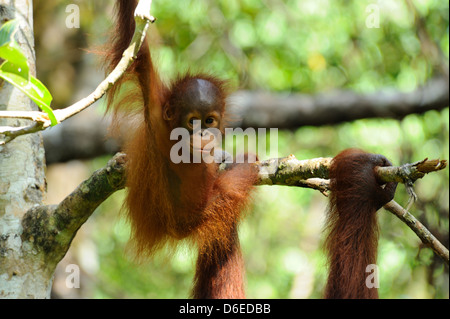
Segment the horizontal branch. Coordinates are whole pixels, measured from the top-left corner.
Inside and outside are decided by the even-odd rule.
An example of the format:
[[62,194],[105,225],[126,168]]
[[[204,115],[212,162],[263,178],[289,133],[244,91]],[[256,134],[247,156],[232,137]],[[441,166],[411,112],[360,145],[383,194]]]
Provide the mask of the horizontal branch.
[[[312,178],[329,179],[329,167],[333,158],[320,158],[305,160],[298,160],[292,155],[287,157],[271,159],[257,163],[260,170],[260,185],[273,185],[301,186],[308,185],[303,182],[299,185],[299,181],[307,180]],[[413,163],[407,163],[401,166],[377,167],[376,172],[380,180],[386,182],[410,183],[422,178],[428,173],[438,171],[447,167],[447,160],[431,160],[425,159],[421,161]],[[317,185],[316,182],[311,185]]]
[[[292,129],[308,125],[316,126],[334,124],[366,118],[393,118],[398,119],[413,113],[423,113],[430,110],[441,110],[449,106],[449,91],[447,78],[442,77],[431,79],[421,87],[409,93],[404,93],[390,89],[384,89],[377,93],[367,94],[359,94],[349,91],[339,90],[315,95],[301,94],[276,94],[267,92],[239,91],[231,95],[229,101],[228,112],[233,120],[230,124],[234,127],[249,128],[265,128]],[[63,110],[56,110],[55,115],[60,122],[88,107],[102,96],[109,88],[111,81],[116,81],[116,76],[121,76],[120,71],[101,83],[97,89],[87,97]],[[24,112],[12,114],[8,111],[0,111],[0,117],[23,118],[43,123],[43,130],[51,124],[44,112]],[[122,70],[123,65],[117,67]],[[100,116],[97,121],[101,121]]]
[[19,136],[29,134],[35,133],[40,131],[44,128],[42,122],[34,122],[28,126],[18,127],[1,126],[0,129],[0,135],[4,136],[3,140],[0,140],[0,146],[4,145]]
[[413,163],[408,163],[400,166],[382,167],[377,167],[376,172],[381,181],[388,182],[392,182],[409,183],[414,182],[418,179],[423,178],[426,174],[444,169],[447,167],[447,160],[440,160],[438,159],[430,160],[426,159]]
[[239,91],[231,97],[231,107],[230,112],[237,120],[233,122],[233,126],[245,128],[250,127],[266,128],[275,127],[282,129],[291,129],[309,125],[314,126],[336,124],[366,118],[392,118],[399,119],[413,113],[423,113],[430,110],[440,110],[449,106],[449,81],[447,77],[432,78],[422,86],[413,91],[405,93],[387,88],[375,93],[365,94],[360,94],[351,91],[339,90],[314,95],[304,94],[272,94],[261,92]]
[[[63,125],[59,125],[51,129],[43,132],[44,144],[46,152],[47,163],[52,163],[77,159],[92,158],[104,154],[113,154],[118,150],[117,141],[112,141],[110,137],[105,142],[105,138],[108,134],[107,131],[110,121],[110,116],[104,116],[99,112],[90,112],[89,116],[83,117],[78,116],[72,118]],[[263,117],[271,121],[267,114],[264,114],[263,110],[259,111],[251,116]],[[271,124],[262,119],[260,120],[254,120],[262,124]],[[110,144],[115,143],[116,147],[111,151]],[[278,113],[282,114],[286,111],[283,109],[278,109]],[[83,114],[91,110],[91,108],[84,111]],[[305,125],[311,125],[313,124],[304,122]],[[75,137],[80,137],[74,143]],[[231,114],[232,118],[235,115]]]
[[13,119],[25,119],[37,122],[41,122],[44,123],[49,120],[47,115],[43,112],[37,111],[0,111],[0,118]]
[[[46,206],[36,207],[27,213],[24,223],[24,236],[33,238],[40,235],[32,233],[37,229],[44,234],[49,233],[56,234],[50,239],[43,240],[42,244],[49,245],[49,241],[58,247],[58,258],[63,256],[78,228],[83,224],[99,205],[113,193],[125,187],[125,168],[127,161],[125,153],[117,153],[108,163],[105,167],[97,171],[57,206]],[[297,160],[294,155],[283,158],[267,160],[255,163],[259,170],[259,180],[258,185],[281,185],[310,188],[318,190],[326,195],[329,189],[328,171],[332,158],[319,158],[307,160]],[[415,220],[410,213],[404,210],[399,210],[399,204],[391,202],[384,207],[393,213],[409,226],[423,242],[427,244],[443,258],[448,263],[448,250],[435,238],[431,234],[426,228]],[[426,173],[443,169],[444,165],[434,165],[432,170],[426,163],[432,161],[425,160],[417,163],[403,165],[399,167],[387,167],[379,168],[377,172],[383,174],[383,179],[399,181],[405,179],[404,167],[409,167],[411,174],[406,180],[410,181],[415,179],[418,171],[422,170],[423,177]],[[41,225],[44,229],[33,227],[26,227],[32,225]],[[220,169],[227,169],[227,165],[223,164]],[[388,172],[396,176],[389,177]],[[39,220],[43,215],[45,220]],[[423,172],[425,166],[427,172]]]

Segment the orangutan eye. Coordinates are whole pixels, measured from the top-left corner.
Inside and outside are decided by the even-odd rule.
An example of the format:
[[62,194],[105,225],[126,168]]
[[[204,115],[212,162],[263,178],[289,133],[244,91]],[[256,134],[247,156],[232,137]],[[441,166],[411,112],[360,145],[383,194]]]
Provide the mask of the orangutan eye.
[[189,123],[193,126],[194,125],[194,121],[199,120],[199,119],[195,117],[191,117],[189,120]]
[[214,120],[216,120],[212,117],[208,117],[205,122],[206,124],[210,124],[214,123]]

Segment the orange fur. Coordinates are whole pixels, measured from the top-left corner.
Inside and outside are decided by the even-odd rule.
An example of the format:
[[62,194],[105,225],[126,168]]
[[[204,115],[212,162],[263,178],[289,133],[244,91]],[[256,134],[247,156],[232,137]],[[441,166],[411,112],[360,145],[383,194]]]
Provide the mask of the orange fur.
[[[170,149],[176,141],[170,141],[170,129],[179,126],[179,115],[183,109],[183,95],[186,85],[193,79],[202,79],[211,83],[219,92],[218,98],[219,112],[222,117],[225,111],[226,83],[212,76],[206,75],[189,75],[181,76],[170,85],[163,84],[153,66],[147,42],[143,47],[126,77],[114,87],[109,97],[109,110],[114,111],[115,123],[120,122],[121,117],[118,111],[127,109],[128,96],[139,96],[141,117],[127,141],[124,148],[128,156],[127,171],[127,194],[125,204],[127,215],[132,227],[132,238],[138,257],[150,257],[163,246],[175,246],[181,240],[189,240],[198,247],[199,253],[193,296],[199,298],[221,298],[244,297],[243,286],[243,269],[237,234],[238,225],[242,212],[249,200],[249,194],[257,178],[257,171],[249,165],[236,166],[227,172],[219,173],[217,163],[185,163],[175,164],[169,160]],[[134,28],[133,12],[137,1],[118,0],[116,27],[106,57],[107,70],[114,68],[131,39]],[[117,103],[116,94],[125,80],[134,83],[134,90],[128,90],[126,96]],[[174,119],[164,120],[163,115],[165,107],[170,107]]]
[[355,149],[349,149],[340,153],[334,158],[330,169],[331,191],[327,222],[328,236],[325,243],[325,248],[328,253],[329,275],[325,293],[325,298],[378,298],[378,292],[376,288],[367,288],[366,283],[366,266],[376,263],[378,237],[378,228],[376,216],[377,210],[394,198],[397,183],[389,183],[383,188],[377,180],[374,171],[374,166],[390,166],[391,164],[384,156],[371,154]]
[[[188,240],[198,248],[198,255],[193,292],[194,298],[241,298],[245,297],[243,261],[238,240],[238,226],[252,189],[257,180],[257,171],[250,165],[238,165],[223,173],[219,173],[217,163],[175,164],[169,159],[170,149],[175,142],[170,140],[170,130],[178,125],[183,108],[192,109],[189,105],[184,106],[184,93],[193,79],[202,79],[212,84],[220,93],[217,98],[220,117],[225,115],[226,83],[210,75],[189,75],[181,76],[169,85],[162,83],[152,62],[148,45],[146,41],[128,74],[111,91],[108,98],[108,109],[114,113],[114,123],[119,126],[123,117],[118,112],[122,110],[129,114],[136,113],[140,115],[125,144],[125,150],[128,155],[126,211],[132,227],[132,239],[139,257],[150,257],[163,246],[176,246],[180,240]],[[377,298],[377,290],[365,287],[366,265],[376,262],[377,233],[376,211],[394,197],[396,184],[390,183],[383,189],[375,178],[374,167],[391,165],[382,155],[369,154],[359,150],[346,150],[334,158],[330,171],[331,185],[331,196],[327,224],[329,234],[325,246],[329,256],[330,274],[325,293],[326,298]],[[137,1],[118,0],[116,28],[105,57],[107,70],[114,68],[131,40],[134,28],[133,12]],[[118,100],[116,93],[124,82],[135,84]],[[130,112],[129,105],[136,102],[140,107],[134,112]],[[165,120],[163,115],[166,108],[170,108],[170,119]]]

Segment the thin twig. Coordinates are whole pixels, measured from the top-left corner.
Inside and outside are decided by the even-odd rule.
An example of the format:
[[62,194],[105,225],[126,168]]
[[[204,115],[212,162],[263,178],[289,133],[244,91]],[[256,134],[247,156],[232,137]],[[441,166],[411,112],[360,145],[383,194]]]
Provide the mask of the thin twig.
[[395,201],[391,201],[383,207],[396,216],[410,228],[420,238],[423,243],[429,247],[446,262],[447,266],[449,263],[449,250],[441,243],[437,239],[428,229],[409,212],[397,203]]
[[156,20],[149,15],[149,12],[139,12],[146,8],[150,9],[152,0],[141,0],[135,11],[136,28],[130,46],[124,51],[123,56],[116,67],[108,76],[91,94],[74,104],[64,109],[55,111],[55,116],[59,121],[63,121],[82,111],[102,97],[123,75],[128,68],[134,61],[145,38],[146,32],[150,23]]
[[382,181],[387,182],[398,182],[405,183],[409,181],[414,182],[418,179],[423,178],[426,174],[444,169],[447,167],[447,160],[440,160],[438,159],[430,160],[426,157],[424,160],[412,163],[408,163],[400,166],[380,167],[376,167],[376,172],[378,176]]
[[16,128],[14,127],[0,127],[0,136],[4,136],[2,141],[0,138],[0,146],[2,146],[10,142],[16,138],[16,137],[27,134],[35,133],[41,131],[42,129],[43,124],[40,122],[35,122],[31,124],[32,125],[21,127]]
[[19,119],[23,119],[32,120],[32,121],[45,123],[45,121],[49,121],[48,117],[45,112],[35,111],[0,111],[0,118]]

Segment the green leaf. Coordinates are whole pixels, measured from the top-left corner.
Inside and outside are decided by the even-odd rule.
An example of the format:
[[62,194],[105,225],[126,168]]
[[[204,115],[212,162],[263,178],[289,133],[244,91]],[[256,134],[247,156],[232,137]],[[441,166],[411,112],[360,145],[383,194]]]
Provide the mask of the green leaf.
[[19,70],[17,66],[6,60],[0,67],[0,77],[9,82],[18,88],[33,100],[48,116],[51,122],[52,127],[53,126],[59,123],[58,122],[50,106],[52,100],[52,96],[46,87],[36,78],[30,75],[28,81],[23,75],[23,71]]
[[11,20],[2,25],[0,29],[0,58],[9,61],[17,66],[25,77],[28,79],[29,68],[26,57],[14,39],[14,35],[15,29],[18,24],[16,20]]
[[3,71],[8,73],[12,73],[20,77],[26,82],[28,82],[29,78],[29,70],[28,68],[24,69],[19,65],[9,60],[8,60],[1,64],[0,67]]
[[11,20],[6,22],[1,26],[0,31],[0,46],[2,46],[10,42],[16,29],[18,24],[17,20]]
[[2,25],[0,29],[0,58],[6,60],[0,66],[0,77],[17,87],[34,101],[49,117],[52,126],[59,124],[50,106],[51,102],[53,98],[47,88],[36,78],[30,75],[27,59],[25,55],[20,48],[14,39],[14,34],[16,31],[18,24],[17,20],[10,20]]

